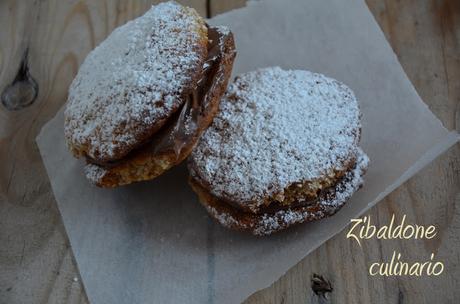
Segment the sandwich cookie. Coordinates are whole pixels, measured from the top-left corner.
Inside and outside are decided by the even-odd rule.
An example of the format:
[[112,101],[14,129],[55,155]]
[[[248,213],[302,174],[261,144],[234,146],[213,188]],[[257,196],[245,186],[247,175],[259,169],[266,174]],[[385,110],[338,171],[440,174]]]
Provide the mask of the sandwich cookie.
[[242,74],[230,85],[220,104],[220,110],[192,153],[189,158],[190,184],[211,216],[226,227],[248,231],[256,235],[266,235],[286,228],[295,224],[319,219],[336,213],[363,183],[363,176],[368,166],[369,160],[359,146],[361,127],[359,105],[353,93],[346,85],[323,75],[300,70],[283,70],[277,66]]
[[75,157],[82,157],[86,159],[85,173],[89,180],[98,186],[113,187],[153,178],[179,163],[187,157],[203,132],[208,127],[217,111],[220,99],[226,88],[236,53],[232,33],[226,28],[208,26],[195,10],[172,2],[166,2],[152,7],[146,14],[116,29],[97,47],[87,56],[70,88],[67,107],[65,111],[65,136],[68,147]]

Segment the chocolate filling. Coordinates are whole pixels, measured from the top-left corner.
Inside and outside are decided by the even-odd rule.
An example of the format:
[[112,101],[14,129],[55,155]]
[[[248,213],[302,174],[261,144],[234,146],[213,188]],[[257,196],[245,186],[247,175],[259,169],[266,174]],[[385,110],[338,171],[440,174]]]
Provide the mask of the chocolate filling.
[[314,199],[297,200],[288,205],[282,204],[276,201],[273,202],[266,206],[261,206],[257,214],[272,214],[277,212],[281,210],[285,210],[294,208],[303,207],[313,206],[317,204],[320,200],[324,200],[324,198],[334,196],[336,191],[336,185],[346,182],[346,178],[343,177],[337,180],[337,184],[323,189],[319,191],[316,198]]
[[166,124],[145,143],[131,152],[123,158],[115,161],[101,163],[93,159],[87,158],[87,161],[105,168],[110,168],[118,165],[127,160],[134,155],[147,152],[153,154],[159,155],[174,152],[179,159],[181,151],[197,138],[199,135],[197,131],[203,123],[206,112],[210,110],[212,98],[216,88],[224,76],[224,71],[222,64],[225,42],[229,38],[231,34],[223,34],[214,28],[208,27],[208,54],[203,67],[201,79],[197,83],[195,89],[182,95],[185,101],[181,108],[170,118]]
[[[284,210],[306,207],[313,206],[317,205],[320,201],[334,197],[336,194],[337,189],[337,185],[345,184],[350,181],[351,177],[347,174],[337,180],[335,184],[329,187],[323,189],[319,191],[316,198],[314,199],[296,200],[289,204],[283,204],[277,201],[272,201],[267,205],[263,205],[255,212],[251,212],[250,210],[243,208],[237,203],[225,198],[217,198],[221,203],[225,204],[239,212],[253,214],[273,214],[279,211]],[[204,189],[205,189],[198,180],[195,179],[194,182]],[[348,172],[352,171],[356,169],[357,164],[355,164]],[[213,194],[210,195],[214,196]]]

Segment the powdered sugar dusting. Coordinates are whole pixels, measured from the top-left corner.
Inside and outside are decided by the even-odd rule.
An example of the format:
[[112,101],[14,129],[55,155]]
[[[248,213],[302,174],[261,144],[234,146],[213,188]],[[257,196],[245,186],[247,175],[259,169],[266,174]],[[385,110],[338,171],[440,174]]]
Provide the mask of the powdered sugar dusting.
[[93,164],[89,163],[87,164],[86,164],[84,168],[84,172],[86,176],[91,182],[95,184],[102,179],[107,172],[108,171],[104,168],[100,166]]
[[231,33],[230,29],[226,26],[221,25],[217,25],[212,27],[216,30],[223,36],[229,35]]
[[316,220],[332,214],[334,213],[349,200],[354,193],[363,185],[363,173],[367,170],[369,162],[368,158],[361,149],[358,150],[357,167],[350,171],[344,176],[344,182],[337,184],[333,195],[328,195],[319,202],[323,208],[315,212],[308,211],[307,208],[281,210],[273,214],[265,214],[258,220],[254,226],[254,234],[259,235],[269,235],[276,231],[302,222]]
[[[220,212],[212,206],[206,205],[206,208],[209,213],[220,223],[225,227],[229,228],[241,226],[242,224],[230,214],[222,212]],[[245,228],[250,228],[248,227],[242,227]]]
[[190,160],[193,177],[209,185],[211,193],[219,198],[230,197],[235,201],[242,204],[249,201],[262,203],[262,198],[280,193],[291,184],[298,182],[319,179],[323,176],[333,174],[333,170],[344,170],[344,162],[356,156],[360,129],[360,115],[357,101],[352,91],[344,84],[320,74],[297,70],[283,70],[276,67],[262,69],[239,76],[229,88],[226,95],[221,102],[220,111],[210,127],[202,137]]
[[226,227],[246,230],[247,229],[256,235],[268,235],[280,230],[303,222],[317,220],[334,213],[360,188],[363,183],[363,175],[368,167],[369,159],[361,149],[358,150],[356,167],[346,173],[342,181],[336,185],[334,191],[329,194],[322,196],[318,202],[319,208],[313,208],[314,212],[306,207],[302,207],[278,211],[272,214],[250,215],[251,220],[241,220],[230,214],[221,211],[209,205],[205,205],[208,211],[219,223]]
[[65,133],[69,144],[77,150],[82,150],[91,158],[110,159],[117,154],[130,152],[121,150],[138,142],[140,137],[145,135],[151,127],[168,116],[184,102],[179,96],[185,88],[189,86],[194,72],[201,69],[206,55],[206,42],[204,46],[204,54],[201,45],[206,37],[206,28],[204,22],[193,9],[186,8],[172,1],[154,6],[144,15],[116,29],[97,47],[87,56],[70,88],[66,117]]

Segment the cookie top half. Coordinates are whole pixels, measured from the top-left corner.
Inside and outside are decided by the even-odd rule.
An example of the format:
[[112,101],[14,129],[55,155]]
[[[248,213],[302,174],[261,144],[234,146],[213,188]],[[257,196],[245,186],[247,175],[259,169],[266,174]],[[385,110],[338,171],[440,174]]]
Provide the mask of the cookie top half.
[[317,183],[319,191],[327,179],[333,180],[328,186],[338,181],[335,177],[337,172],[345,172],[352,166],[357,154],[360,134],[360,113],[358,103],[352,91],[346,85],[323,75],[301,70],[283,70],[278,67],[271,67],[243,74],[237,77],[229,87],[225,96],[221,101],[219,112],[189,158],[189,167],[191,176],[218,198],[243,206],[251,205],[258,206],[274,199],[281,200],[285,191],[294,185],[307,182]]
[[194,88],[201,75],[201,71],[207,54],[207,29],[204,21],[194,9],[187,8],[172,1],[154,6],[142,16],[116,29],[97,47],[86,57],[70,87],[67,107],[65,111],[65,135],[68,146],[76,157],[84,156],[102,163],[119,159],[151,137],[184,102],[183,96]]

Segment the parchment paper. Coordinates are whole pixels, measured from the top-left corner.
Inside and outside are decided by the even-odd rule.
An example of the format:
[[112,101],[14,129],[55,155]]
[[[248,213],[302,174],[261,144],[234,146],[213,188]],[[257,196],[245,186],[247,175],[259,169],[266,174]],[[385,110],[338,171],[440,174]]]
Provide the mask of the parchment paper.
[[238,54],[234,70],[236,74],[260,67],[276,65],[286,68],[302,68],[326,74],[344,82],[354,90],[360,102],[363,114],[363,131],[362,146],[371,158],[371,165],[365,179],[366,184],[339,213],[328,219],[308,224],[265,238],[258,238],[226,230],[210,220],[186,182],[187,171],[183,165],[154,180],[113,190],[99,189],[89,184],[83,175],[83,164],[72,157],[64,146],[62,111],[44,127],[38,138],[38,142],[89,299],[93,303],[238,303],[254,292],[271,284],[306,255],[346,226],[350,219],[362,213],[458,140],[458,134],[448,132],[420,99],[398,62],[395,55],[363,1],[323,0],[267,0],[260,2],[250,2],[247,8],[239,9],[211,19],[209,23],[229,25],[236,38]]

